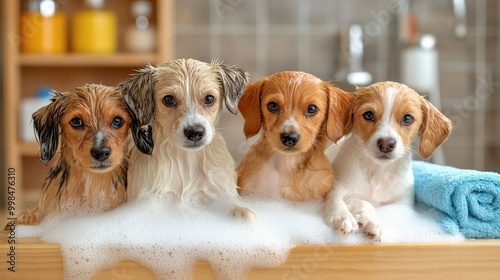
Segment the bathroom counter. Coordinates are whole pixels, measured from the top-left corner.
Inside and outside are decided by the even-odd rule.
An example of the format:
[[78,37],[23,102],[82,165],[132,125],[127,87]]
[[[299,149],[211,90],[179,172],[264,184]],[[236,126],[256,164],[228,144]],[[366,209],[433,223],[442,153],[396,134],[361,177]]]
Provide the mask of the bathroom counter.
[[[331,279],[411,279],[494,279],[500,279],[500,240],[470,240],[464,242],[446,243],[367,244],[355,245],[296,246],[290,253],[287,260],[282,266],[273,269],[261,268],[254,268],[249,273],[247,279]],[[0,251],[3,260],[0,269],[0,279],[60,279],[62,274],[62,259],[58,245],[44,243],[34,238],[17,238],[15,246],[15,272],[9,271],[8,256],[11,244],[7,243],[6,233],[3,232],[0,239]],[[151,273],[145,268],[131,261],[119,262],[115,267],[98,273],[94,279],[154,279]],[[200,261],[195,267],[193,279],[215,279],[208,264]]]

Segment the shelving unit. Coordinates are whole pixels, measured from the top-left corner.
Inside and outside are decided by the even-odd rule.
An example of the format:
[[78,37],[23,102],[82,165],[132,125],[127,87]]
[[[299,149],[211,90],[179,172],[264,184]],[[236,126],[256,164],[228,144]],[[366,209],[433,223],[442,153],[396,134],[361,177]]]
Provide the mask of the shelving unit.
[[148,54],[140,54],[119,53],[112,55],[95,55],[75,54],[53,55],[40,55],[22,54],[20,55],[19,64],[24,67],[55,67],[59,66],[70,67],[95,67],[99,66],[110,67],[125,67],[142,65],[145,61],[148,62],[158,61],[158,55],[154,53]]
[[[59,91],[66,91],[86,83],[100,83],[108,85],[115,85],[126,78],[136,69],[148,63],[158,64],[172,59],[173,47],[173,0],[151,0],[154,12],[151,19],[156,28],[157,42],[156,51],[152,53],[129,53],[123,50],[123,31],[127,25],[131,23],[130,7],[133,0],[106,0],[105,8],[113,11],[117,14],[119,32],[117,53],[110,55],[77,54],[69,52],[59,55],[49,55],[27,54],[20,53],[18,43],[20,18],[23,1],[15,0],[3,0],[1,4],[3,16],[3,26],[6,37],[4,41],[4,102],[2,106],[4,136],[4,152],[5,171],[11,167],[16,169],[16,214],[36,202],[44,176],[50,166],[45,166],[39,162],[39,145],[35,143],[26,143],[20,140],[19,133],[19,108],[22,98],[33,96],[37,88],[48,85]],[[66,16],[69,25],[71,16],[77,11],[84,8],[84,0],[61,1],[60,9]],[[3,193],[6,185],[1,184]]]

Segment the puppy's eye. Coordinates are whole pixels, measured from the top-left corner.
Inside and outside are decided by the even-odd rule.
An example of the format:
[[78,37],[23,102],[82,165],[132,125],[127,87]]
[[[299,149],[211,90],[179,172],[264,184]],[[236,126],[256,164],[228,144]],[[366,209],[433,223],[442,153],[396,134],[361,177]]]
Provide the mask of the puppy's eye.
[[269,102],[267,105],[267,107],[269,111],[274,113],[279,111],[279,107],[277,103],[275,102]]
[[318,108],[314,105],[309,105],[307,111],[306,110],[306,115],[307,115],[311,116],[316,114],[318,110]]
[[402,124],[406,125],[410,125],[414,122],[414,118],[410,115],[409,116],[408,114],[404,116],[401,122]]
[[121,117],[115,117],[112,122],[112,123],[113,128],[120,128],[123,124],[124,121],[123,120]]
[[375,117],[372,111],[368,111],[364,113],[363,116],[366,120],[372,121],[376,118]]
[[215,97],[212,95],[208,95],[206,96],[205,96],[204,100],[204,104],[207,105],[213,105],[215,102]]
[[74,118],[70,121],[70,125],[74,128],[81,128],[83,125],[83,121],[79,118],[76,117]]
[[171,95],[167,95],[163,97],[162,101],[167,107],[171,107],[176,105],[176,103],[175,98]]

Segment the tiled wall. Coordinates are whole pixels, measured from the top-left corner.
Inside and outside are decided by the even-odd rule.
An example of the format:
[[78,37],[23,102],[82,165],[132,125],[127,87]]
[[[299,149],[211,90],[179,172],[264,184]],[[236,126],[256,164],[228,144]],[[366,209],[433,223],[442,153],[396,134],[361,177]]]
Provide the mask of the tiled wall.
[[[252,80],[283,70],[299,70],[309,72],[323,79],[332,81],[339,70],[340,32],[352,23],[360,23],[365,29],[365,51],[364,68],[372,74],[374,81],[399,80],[398,67],[400,60],[397,54],[397,16],[390,7],[397,0],[177,0],[176,5],[176,56],[193,58],[209,61],[213,58],[222,58],[229,63],[237,65],[247,70],[251,75]],[[496,0],[466,0],[468,33],[464,39],[457,39],[453,33],[454,17],[451,0],[413,0],[412,9],[416,14],[421,32],[436,36],[439,53],[440,83],[442,111],[455,122],[455,130],[444,146],[447,163],[460,167],[500,171],[500,45],[497,38],[500,34],[500,3]],[[221,119],[220,128],[237,162],[250,144],[244,140],[242,129],[242,117],[229,115]]]

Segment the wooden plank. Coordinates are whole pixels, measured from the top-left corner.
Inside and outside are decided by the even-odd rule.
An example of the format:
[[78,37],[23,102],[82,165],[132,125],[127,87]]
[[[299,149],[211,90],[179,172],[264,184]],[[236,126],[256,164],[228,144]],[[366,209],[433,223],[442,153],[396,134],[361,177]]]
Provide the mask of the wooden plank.
[[161,64],[173,59],[174,50],[175,46],[174,26],[174,15],[175,5],[173,0],[157,0],[157,24],[156,28],[158,29],[157,33],[158,64]]
[[157,60],[157,55],[153,53],[149,54],[124,53],[120,53],[109,55],[73,54],[69,53],[70,54],[50,55],[24,54],[20,55],[20,62],[22,66],[47,67],[58,67],[62,66],[69,67],[92,67],[96,66],[107,67],[124,67],[128,66],[132,67],[137,66],[141,66],[149,63],[156,64]]
[[[20,71],[17,66],[19,55],[19,25],[18,21],[19,17],[19,10],[20,1],[13,0],[2,1],[3,25],[4,30],[3,51],[3,74],[4,82],[2,111],[3,115],[4,157],[4,176],[2,177],[6,180],[9,168],[15,169],[16,191],[16,209],[23,209],[22,190],[22,180],[21,159],[18,154],[17,138],[18,134],[18,124],[20,93]],[[1,184],[1,191],[6,193],[7,189],[7,184]]]
[[22,156],[38,156],[40,152],[40,145],[37,143],[30,143],[20,142],[19,145],[19,151]]
[[[500,240],[473,240],[459,243],[392,244],[344,245],[296,246],[291,252],[286,262],[278,268],[254,268],[248,274],[246,279],[406,279],[500,279]],[[16,243],[16,273],[8,271],[5,261],[0,269],[0,279],[59,279],[62,274],[62,259],[57,245],[40,243],[37,239],[18,239]],[[123,261],[114,267],[98,273],[94,279],[153,279],[151,272],[132,261]],[[215,279],[208,264],[201,262],[195,265],[193,273],[193,279]],[[8,253],[8,245],[4,234],[0,242],[0,254],[4,255]]]

